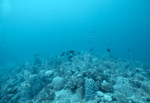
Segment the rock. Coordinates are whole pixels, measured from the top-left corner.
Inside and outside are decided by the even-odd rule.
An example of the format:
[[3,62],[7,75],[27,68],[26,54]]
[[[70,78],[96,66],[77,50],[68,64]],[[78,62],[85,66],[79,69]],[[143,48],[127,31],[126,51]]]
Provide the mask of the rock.
[[110,83],[109,83],[105,80],[104,79],[101,85],[101,89],[105,91],[106,92],[113,92],[113,85]]
[[81,103],[82,101],[82,99],[80,95],[76,94],[75,94],[71,96],[71,102],[69,103]]
[[44,87],[39,93],[37,97],[37,100],[41,103],[43,101],[50,100],[54,100],[55,96],[55,94],[54,90],[49,89],[48,87]]
[[103,97],[104,95],[104,93],[100,91],[97,91],[97,96],[99,97]]
[[83,87],[81,87],[77,89],[76,92],[80,97],[80,98],[84,99],[85,92]]
[[[70,90],[66,89],[67,90],[63,89],[59,91],[56,91],[55,94],[55,98],[53,102],[52,103],[71,103],[72,92]],[[52,102],[48,102],[50,103]]]
[[104,101],[111,102],[112,101],[112,97],[110,95],[106,94],[104,94],[104,98],[103,96]]
[[49,70],[45,72],[45,76],[53,76],[54,74],[55,73],[51,70]]
[[58,91],[64,88],[64,79],[60,77],[55,77],[52,82],[52,85],[54,89]]
[[142,72],[143,68],[135,68],[136,72],[139,72],[137,73]]
[[126,97],[121,93],[117,92],[115,92],[113,96],[114,99],[117,100],[118,103],[128,103],[128,101]]
[[76,87],[76,79],[74,78],[75,79],[70,79],[67,84],[68,87],[72,90],[74,90]]
[[77,79],[77,87],[79,88],[80,87],[84,87],[84,81],[85,83],[84,78],[81,78],[81,77]]

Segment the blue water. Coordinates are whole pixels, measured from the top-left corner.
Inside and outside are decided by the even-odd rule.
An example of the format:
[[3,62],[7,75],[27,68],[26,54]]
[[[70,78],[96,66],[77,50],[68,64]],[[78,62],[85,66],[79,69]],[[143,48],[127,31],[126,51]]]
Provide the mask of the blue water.
[[100,55],[107,53],[106,49],[110,48],[112,55],[131,60],[146,62],[150,62],[150,0],[1,0],[0,3],[0,64],[3,64],[11,62],[16,62],[25,61],[31,59],[35,53],[39,53],[41,57],[46,57],[56,55],[60,55],[64,51],[70,50],[81,51],[89,51],[89,49],[94,48],[93,52]]

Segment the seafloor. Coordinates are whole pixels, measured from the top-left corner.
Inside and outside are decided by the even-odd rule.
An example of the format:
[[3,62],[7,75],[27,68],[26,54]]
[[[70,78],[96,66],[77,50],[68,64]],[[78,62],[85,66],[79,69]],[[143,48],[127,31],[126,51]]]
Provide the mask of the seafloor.
[[150,103],[150,67],[146,64],[140,63],[142,62],[124,60],[120,58],[109,55],[102,55],[100,56],[85,52],[77,53],[73,51],[69,51],[63,53],[59,56],[48,59],[41,59],[37,54],[32,62],[27,62],[22,65],[19,64],[15,66],[5,68],[1,68],[0,79],[0,103]]

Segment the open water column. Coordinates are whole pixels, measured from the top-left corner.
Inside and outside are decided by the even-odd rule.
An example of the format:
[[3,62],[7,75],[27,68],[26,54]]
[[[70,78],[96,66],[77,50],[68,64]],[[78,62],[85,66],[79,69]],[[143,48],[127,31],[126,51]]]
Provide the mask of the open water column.
[[117,0],[0,0],[0,103],[150,103],[150,23],[150,0],[127,0],[123,1]]

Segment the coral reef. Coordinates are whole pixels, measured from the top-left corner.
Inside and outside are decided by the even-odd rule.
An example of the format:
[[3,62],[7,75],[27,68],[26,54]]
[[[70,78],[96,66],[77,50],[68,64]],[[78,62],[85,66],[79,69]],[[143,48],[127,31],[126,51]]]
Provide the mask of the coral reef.
[[37,57],[31,62],[24,63],[24,65],[19,65],[11,67],[7,67],[5,73],[1,73],[0,78],[0,103],[150,103],[150,67],[146,64],[141,63],[136,61],[128,61],[118,58],[111,56],[102,55],[100,56],[92,55],[86,52],[82,52],[78,53],[72,50],[63,53],[55,58],[46,59],[42,60],[38,57]]
[[64,81],[63,78],[59,77],[55,77],[52,82],[53,87],[55,90],[59,90],[63,89],[64,85]]
[[98,89],[95,84],[94,80],[92,79],[90,79],[86,78],[85,83],[85,99],[86,101],[90,100],[94,100],[96,92]]

